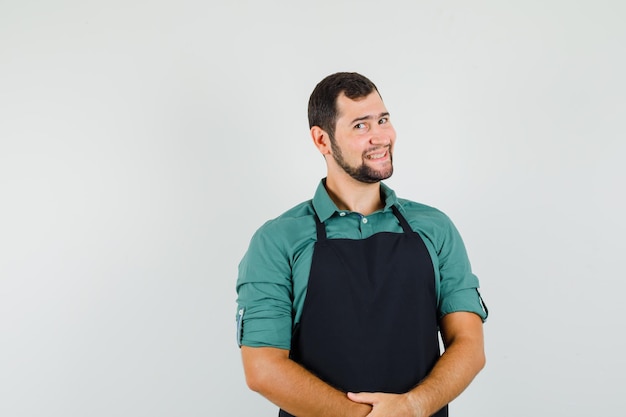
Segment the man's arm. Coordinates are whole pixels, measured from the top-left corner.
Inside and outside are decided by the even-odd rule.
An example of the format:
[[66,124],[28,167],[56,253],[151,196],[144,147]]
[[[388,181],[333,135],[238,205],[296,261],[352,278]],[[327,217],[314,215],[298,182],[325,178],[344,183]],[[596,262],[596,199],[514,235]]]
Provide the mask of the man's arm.
[[246,381],[250,389],[259,393],[281,408],[298,417],[365,417],[372,409],[370,405],[351,401],[347,398],[346,394],[330,386],[289,358],[289,350],[267,347],[252,347],[242,346],[241,350]]
[[373,410],[369,417],[379,417],[391,415],[398,417],[423,417],[430,416],[457,397],[470,383],[473,379],[484,366],[485,362],[482,322],[481,318],[476,314],[467,312],[456,312],[445,315],[442,319],[440,325],[442,336],[446,349],[428,376],[417,386],[407,394],[362,393],[354,394],[349,392],[348,397],[354,401],[373,405]]

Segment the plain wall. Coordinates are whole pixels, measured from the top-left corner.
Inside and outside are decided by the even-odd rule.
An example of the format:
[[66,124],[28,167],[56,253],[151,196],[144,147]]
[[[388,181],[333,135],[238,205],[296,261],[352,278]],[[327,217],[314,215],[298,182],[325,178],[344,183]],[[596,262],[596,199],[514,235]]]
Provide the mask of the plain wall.
[[306,111],[308,97],[318,80],[335,71],[361,71],[378,85],[398,133],[394,176],[387,182],[400,196],[435,206],[447,213],[461,231],[491,315],[485,327],[488,365],[450,409],[455,416],[618,415],[626,372],[622,293],[626,289],[624,269],[626,125],[626,7],[622,1],[307,1],[54,1],[0,1],[0,414],[4,416],[274,416],[277,408],[246,388],[234,329],[237,266],[254,231],[264,222],[311,196],[326,167],[309,139]]

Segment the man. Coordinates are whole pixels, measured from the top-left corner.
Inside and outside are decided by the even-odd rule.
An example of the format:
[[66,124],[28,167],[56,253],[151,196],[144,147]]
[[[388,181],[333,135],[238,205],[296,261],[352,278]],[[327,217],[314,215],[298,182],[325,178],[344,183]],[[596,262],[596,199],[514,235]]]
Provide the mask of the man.
[[[463,243],[451,221],[439,210],[397,197],[382,181],[393,174],[392,157],[396,135],[388,112],[374,83],[357,73],[335,73],[318,83],[308,102],[311,140],[326,160],[327,172],[312,200],[304,202],[262,226],[253,236],[248,250],[240,264],[238,282],[238,335],[247,384],[281,408],[278,416],[317,417],[358,417],[448,416],[447,404],[464,390],[485,364],[482,325],[487,315],[478,292],[478,279],[472,274]],[[438,331],[446,347],[442,356],[439,351]]]

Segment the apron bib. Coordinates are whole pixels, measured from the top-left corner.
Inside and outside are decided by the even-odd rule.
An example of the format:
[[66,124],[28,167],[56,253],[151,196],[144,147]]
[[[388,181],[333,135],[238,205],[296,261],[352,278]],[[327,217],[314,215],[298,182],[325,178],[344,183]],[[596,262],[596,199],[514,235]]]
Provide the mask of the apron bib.
[[[415,387],[430,371],[440,357],[434,271],[430,256],[420,236],[414,232],[396,207],[391,208],[403,228],[403,233],[382,232],[361,240],[345,239],[327,239],[325,228],[316,215],[317,235],[302,316],[293,333],[290,357],[327,383],[344,392],[371,392],[404,393]],[[440,417],[448,416],[447,406],[434,415]],[[281,409],[278,417],[295,417]]]

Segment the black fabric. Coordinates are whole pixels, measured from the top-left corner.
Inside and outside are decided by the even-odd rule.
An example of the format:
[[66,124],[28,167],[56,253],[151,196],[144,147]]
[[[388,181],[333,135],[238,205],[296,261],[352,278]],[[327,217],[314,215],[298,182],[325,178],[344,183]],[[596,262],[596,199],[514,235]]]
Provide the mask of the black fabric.
[[[371,392],[404,393],[416,386],[430,371],[439,357],[437,312],[433,265],[428,252],[420,236],[411,230],[406,220],[396,208],[392,208],[405,233],[379,233],[362,240],[340,239],[327,239],[324,226],[317,218],[318,232],[301,320],[294,329],[290,357],[326,382],[344,392]],[[446,406],[434,416],[441,417],[448,415]],[[279,417],[295,417],[281,409]]]

